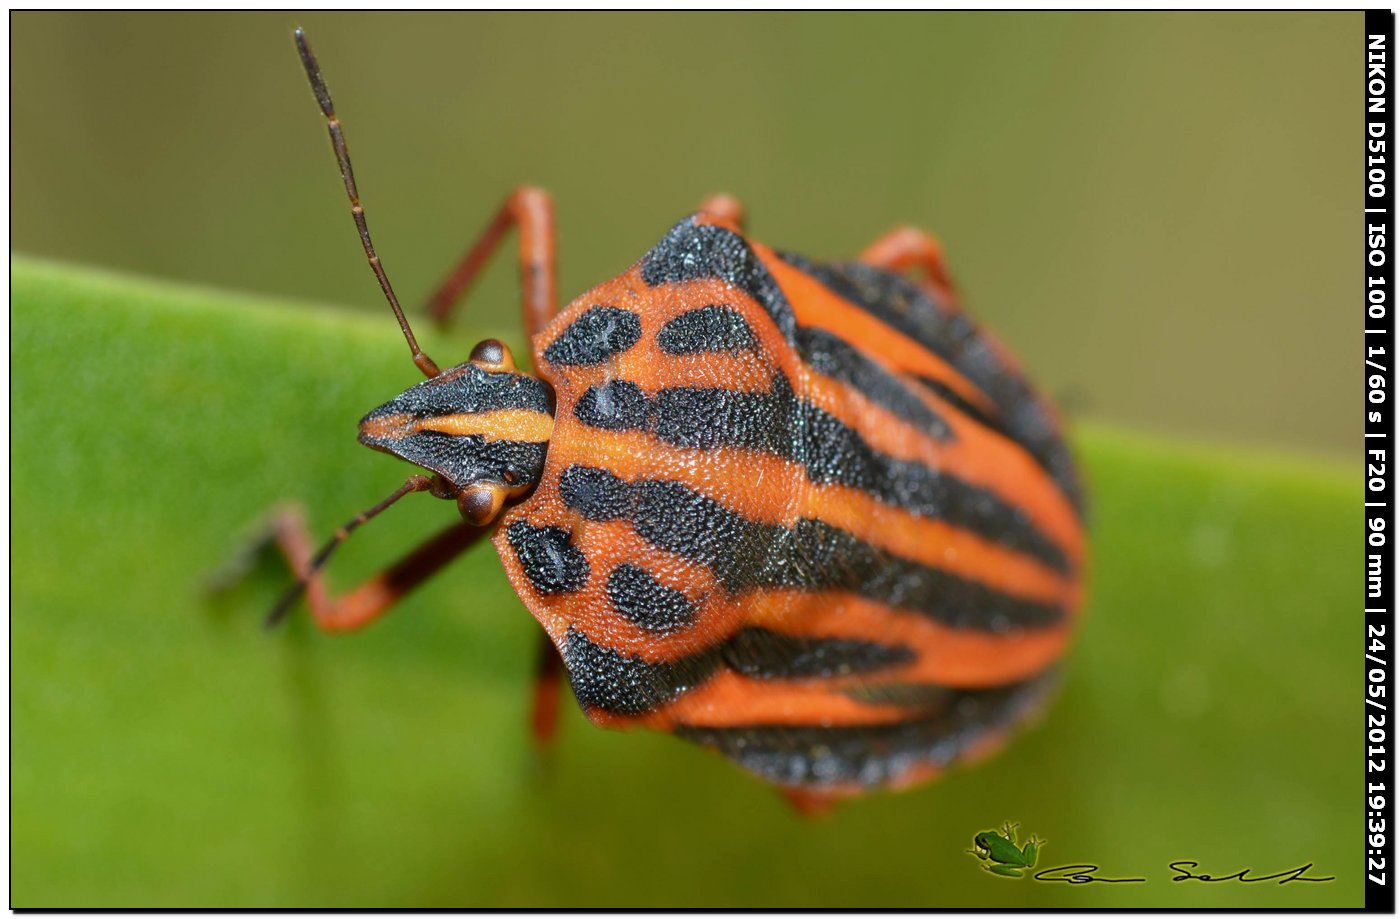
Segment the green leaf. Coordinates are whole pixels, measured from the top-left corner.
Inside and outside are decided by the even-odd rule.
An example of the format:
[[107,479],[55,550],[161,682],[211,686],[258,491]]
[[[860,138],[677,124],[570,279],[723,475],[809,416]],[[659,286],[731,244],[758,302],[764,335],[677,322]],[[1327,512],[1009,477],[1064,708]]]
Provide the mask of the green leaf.
[[[217,601],[203,593],[204,580],[249,540],[264,509],[281,499],[305,502],[317,533],[325,533],[402,482],[407,468],[354,442],[359,415],[418,379],[390,316],[350,315],[14,258],[12,262],[12,906],[1337,906],[1360,905],[1360,559],[1355,480],[1336,464],[1173,442],[1085,426],[1077,434],[1093,500],[1092,600],[1059,697],[1036,726],[993,760],[910,792],[846,802],[825,820],[802,820],[771,790],[709,752],[662,735],[597,731],[571,707],[553,755],[537,758],[528,742],[527,699],[537,627],[512,592],[491,549],[482,546],[363,634],[334,638],[317,633],[300,612],[280,632],[263,632],[259,617],[287,580],[273,565]],[[1146,884],[1075,885],[995,878],[967,853],[974,834],[1010,819],[1045,841],[1038,868],[1089,861],[1111,877],[1148,877]],[[346,587],[456,516],[452,504],[414,496],[348,542],[332,579]],[[1181,858],[1219,876],[1249,867],[1260,875],[1312,862],[1329,883],[1174,883],[1167,863]],[[462,359],[474,337],[426,336],[440,363]]]

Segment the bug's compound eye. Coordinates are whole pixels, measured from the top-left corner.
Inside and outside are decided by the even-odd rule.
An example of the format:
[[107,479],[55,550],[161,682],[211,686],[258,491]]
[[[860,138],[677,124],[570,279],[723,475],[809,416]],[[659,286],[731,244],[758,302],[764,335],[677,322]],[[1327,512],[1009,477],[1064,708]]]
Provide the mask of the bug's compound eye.
[[505,485],[495,482],[477,482],[459,492],[457,499],[459,510],[466,521],[476,526],[484,526],[492,522],[499,514],[504,504],[508,490]]
[[486,339],[476,345],[470,355],[470,361],[488,370],[498,372],[516,370],[516,365],[509,349],[501,341],[494,339]]

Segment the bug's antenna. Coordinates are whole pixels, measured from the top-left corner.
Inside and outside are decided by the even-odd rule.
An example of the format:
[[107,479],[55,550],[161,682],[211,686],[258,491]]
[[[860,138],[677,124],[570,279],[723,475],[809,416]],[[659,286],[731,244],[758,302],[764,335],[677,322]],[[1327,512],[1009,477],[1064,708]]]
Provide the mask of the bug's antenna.
[[263,626],[269,629],[275,627],[287,614],[306,589],[313,578],[325,565],[338,546],[345,541],[354,530],[386,509],[408,494],[433,489],[433,480],[427,476],[414,475],[382,501],[357,515],[337,530],[328,541],[313,557],[294,585],[282,596],[267,616]]
[[397,319],[412,354],[415,365],[429,378],[439,375],[440,369],[420,348],[373,246],[358,193],[340,121],[335,113],[329,92],[321,75],[318,63],[301,28],[294,29],[295,42],[314,94],[325,118],[335,153],[351,205],[351,211],[370,265]]

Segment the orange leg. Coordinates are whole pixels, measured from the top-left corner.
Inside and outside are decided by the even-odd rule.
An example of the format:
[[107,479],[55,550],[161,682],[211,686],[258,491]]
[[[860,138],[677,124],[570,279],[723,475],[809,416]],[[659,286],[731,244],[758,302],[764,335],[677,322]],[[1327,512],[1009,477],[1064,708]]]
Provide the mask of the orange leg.
[[528,335],[532,338],[541,332],[557,313],[557,297],[554,208],[549,193],[537,188],[523,187],[512,192],[472,246],[430,299],[427,309],[439,325],[445,325],[455,307],[468,290],[511,227],[518,228],[519,256],[524,319]]
[[[326,632],[347,632],[364,627],[382,615],[422,582],[489,533],[492,529],[472,526],[464,521],[448,527],[418,546],[388,568],[340,596],[330,596],[320,570],[315,570],[306,581],[306,599],[316,624]],[[300,507],[284,506],[274,510],[267,534],[250,548],[246,563],[234,567],[245,568],[260,551],[275,544],[294,573],[307,572],[312,566],[315,548]]]
[[547,634],[539,634],[532,710],[532,731],[538,745],[542,748],[550,747],[558,726],[560,701],[563,687],[563,663],[559,653]]
[[706,198],[701,204],[699,210],[704,213],[732,224],[742,232],[745,222],[745,209],[741,201],[731,195],[720,193]]
[[887,233],[865,248],[858,257],[858,262],[900,273],[914,267],[922,270],[938,295],[939,302],[957,304],[956,291],[946,267],[942,245],[937,238],[917,227],[898,227]]
[[809,789],[790,787],[783,787],[778,790],[789,802],[792,807],[803,817],[810,819],[826,816],[831,810],[837,800],[836,796],[818,791]]
[[[858,261],[875,267],[902,273],[912,267],[922,270],[926,276],[924,282],[935,293],[934,301],[951,312],[962,312],[956,291],[946,266],[941,242],[934,236],[915,227],[898,227],[887,233],[865,248],[858,257]],[[998,356],[1011,373],[1022,374],[1018,359],[989,331],[981,329],[982,338]]]

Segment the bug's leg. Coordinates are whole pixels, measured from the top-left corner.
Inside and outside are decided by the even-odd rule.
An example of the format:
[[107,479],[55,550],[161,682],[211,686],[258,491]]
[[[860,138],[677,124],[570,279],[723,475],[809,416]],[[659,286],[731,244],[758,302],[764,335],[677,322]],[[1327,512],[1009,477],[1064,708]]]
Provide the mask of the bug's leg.
[[[941,242],[934,236],[915,227],[906,226],[890,231],[865,248],[858,257],[858,261],[871,266],[901,273],[912,267],[920,268],[926,276],[922,283],[934,294],[934,302],[949,314],[962,313],[955,288],[945,264]],[[982,340],[1001,362],[1009,375],[1025,377],[1019,359],[989,330],[982,328],[978,331]],[[1040,399],[1041,404],[1054,423],[1058,425],[1061,412],[1048,402]]]
[[825,816],[833,807],[837,799],[832,795],[810,789],[791,787],[784,787],[779,789],[798,813],[807,818],[815,818]]
[[940,302],[956,303],[956,291],[946,266],[941,242],[934,236],[918,228],[905,226],[897,228],[885,234],[865,248],[858,257],[858,262],[900,273],[912,267],[922,270],[938,295]]
[[731,223],[742,232],[745,224],[746,213],[742,202],[733,196],[723,193],[707,197],[701,204],[699,210],[703,213]]
[[512,192],[475,242],[429,300],[428,310],[439,325],[445,325],[455,307],[468,290],[511,227],[517,227],[523,310],[527,332],[532,338],[544,328],[557,312],[554,209],[552,200],[545,190],[532,187],[521,187]]
[[[305,589],[308,606],[317,625],[326,632],[346,632],[364,627],[386,612],[423,581],[490,532],[490,528],[475,527],[463,521],[446,528],[416,547],[388,568],[338,597],[328,593],[321,570],[314,570],[306,580]],[[293,572],[305,572],[313,568],[315,547],[300,506],[284,506],[273,511],[266,536],[252,548],[254,552],[275,544]],[[280,603],[268,623],[275,624],[285,607]]]
[[558,650],[546,634],[538,636],[538,646],[531,721],[532,733],[540,748],[547,748],[551,745],[558,726],[560,701],[563,683],[563,664]]

